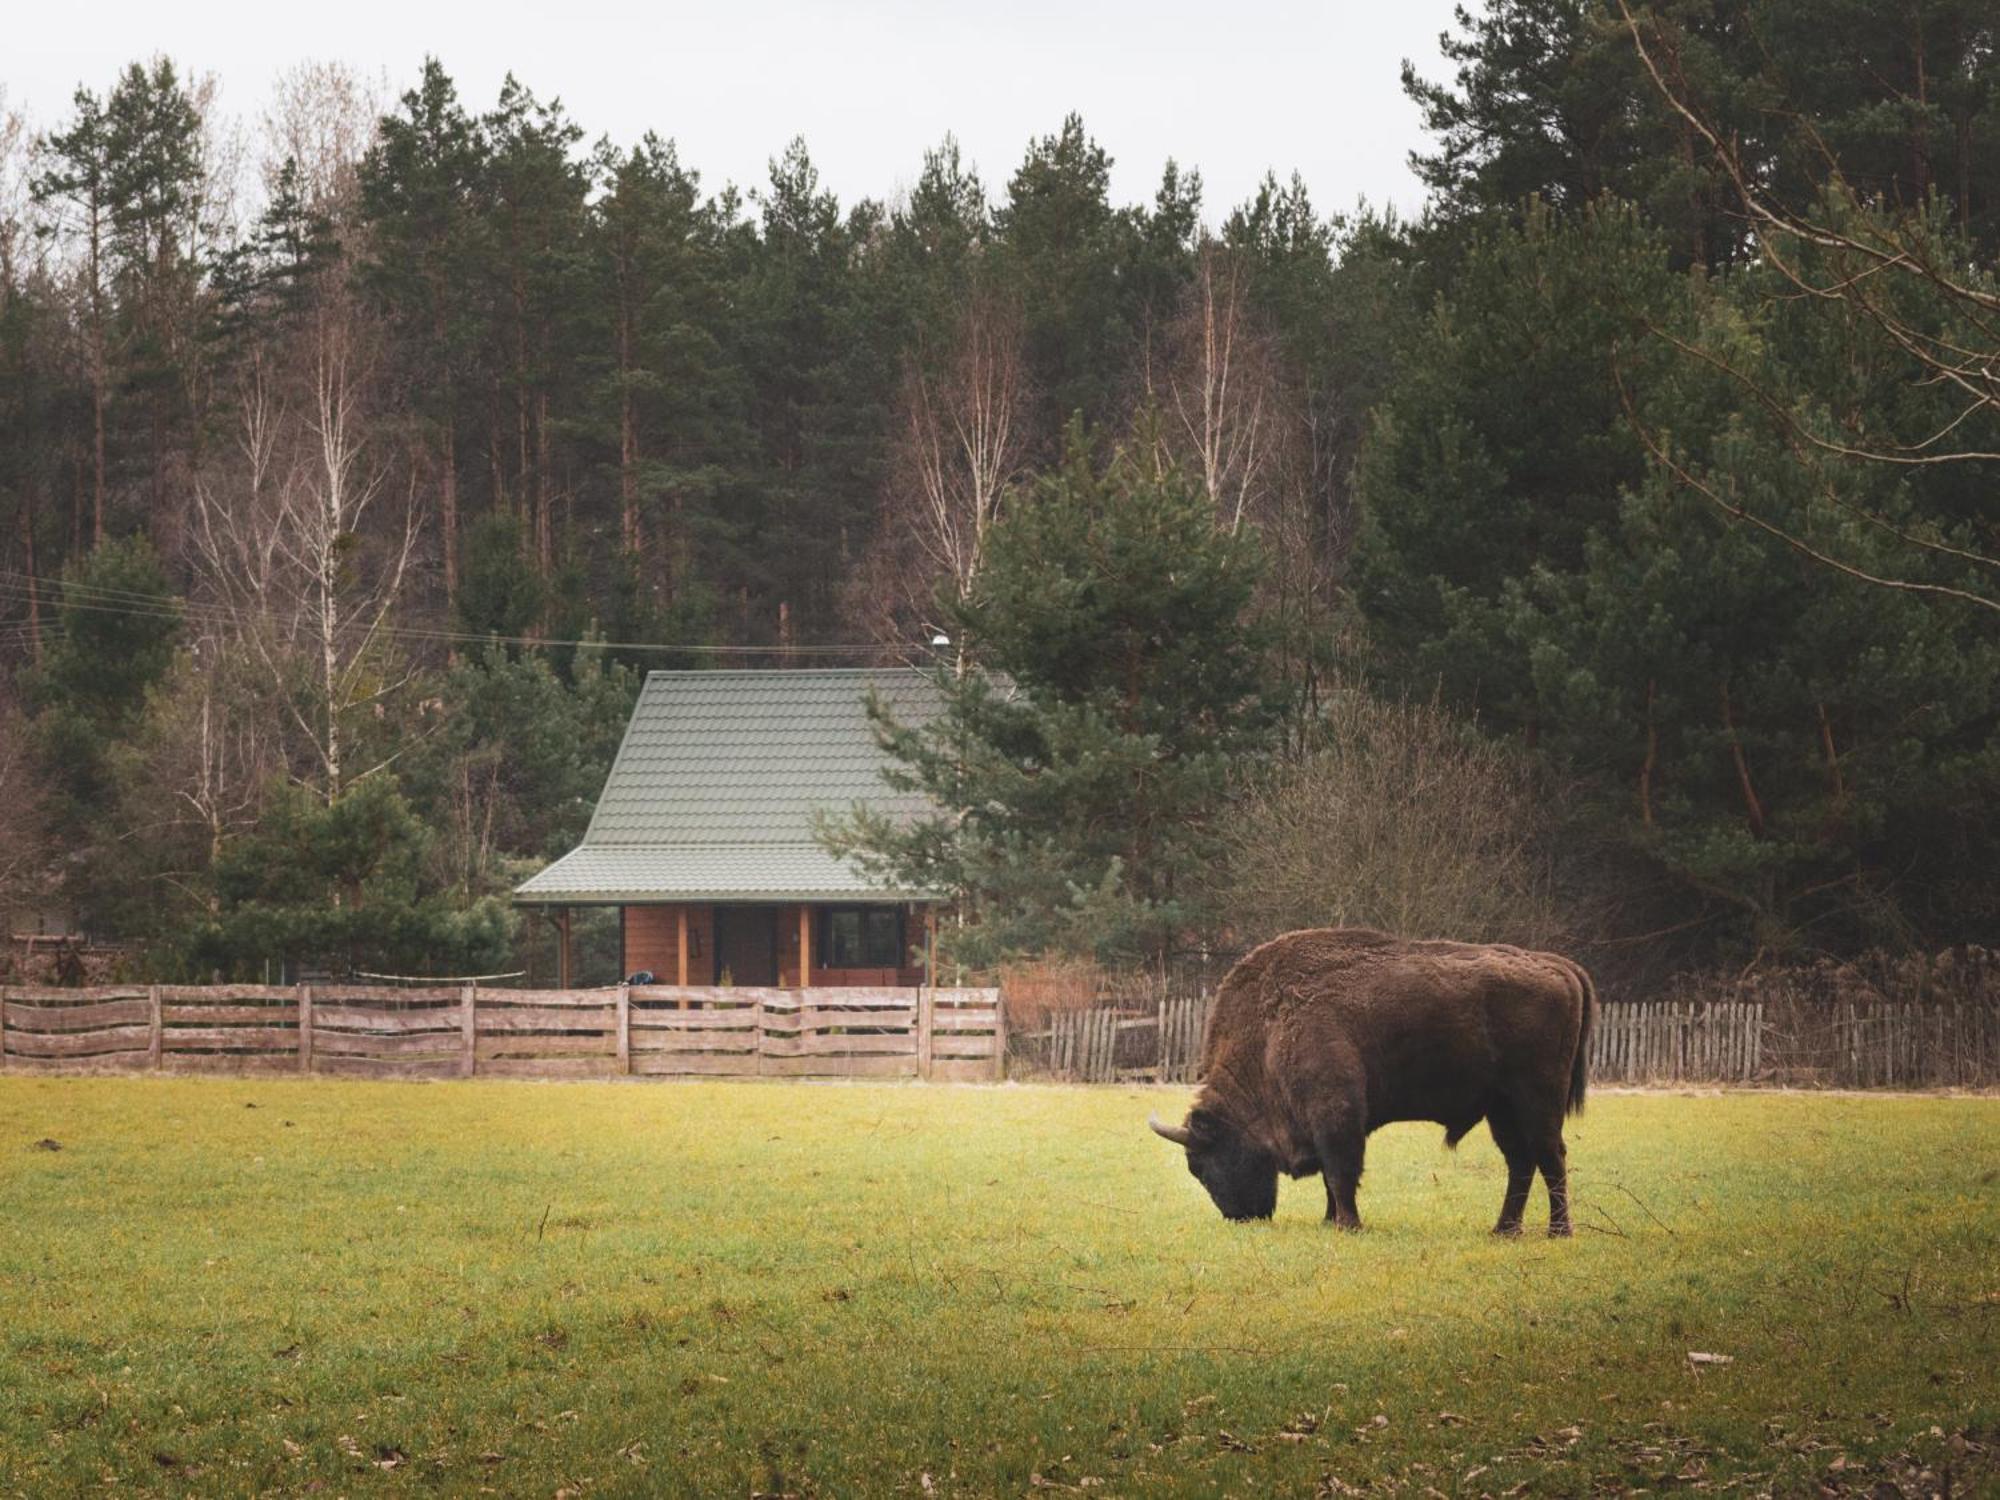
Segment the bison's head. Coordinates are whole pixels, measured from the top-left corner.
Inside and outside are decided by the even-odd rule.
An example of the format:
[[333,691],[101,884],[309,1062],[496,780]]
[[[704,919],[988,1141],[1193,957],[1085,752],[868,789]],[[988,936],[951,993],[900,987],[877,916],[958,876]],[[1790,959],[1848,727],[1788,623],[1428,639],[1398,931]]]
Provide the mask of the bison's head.
[[1272,1155],[1256,1146],[1244,1133],[1218,1112],[1198,1105],[1180,1127],[1169,1126],[1154,1116],[1148,1123],[1162,1137],[1185,1148],[1189,1171],[1200,1181],[1226,1220],[1239,1221],[1272,1217],[1277,1203],[1278,1163]]

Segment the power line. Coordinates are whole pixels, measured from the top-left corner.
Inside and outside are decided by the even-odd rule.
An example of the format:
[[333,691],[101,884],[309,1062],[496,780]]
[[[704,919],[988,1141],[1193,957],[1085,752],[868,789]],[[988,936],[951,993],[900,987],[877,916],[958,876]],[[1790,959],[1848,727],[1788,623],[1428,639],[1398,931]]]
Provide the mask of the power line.
[[[571,648],[689,655],[720,658],[738,656],[829,657],[892,653],[898,648],[875,643],[797,645],[733,645],[618,641],[467,632],[430,627],[383,624],[371,633],[410,642],[452,645],[508,645],[537,648]],[[130,617],[224,625],[236,622],[244,612],[271,618],[269,611],[238,611],[232,607],[173,596],[107,588],[64,581],[32,580],[13,570],[0,570],[0,596],[25,601],[31,582],[52,608],[75,609]]]

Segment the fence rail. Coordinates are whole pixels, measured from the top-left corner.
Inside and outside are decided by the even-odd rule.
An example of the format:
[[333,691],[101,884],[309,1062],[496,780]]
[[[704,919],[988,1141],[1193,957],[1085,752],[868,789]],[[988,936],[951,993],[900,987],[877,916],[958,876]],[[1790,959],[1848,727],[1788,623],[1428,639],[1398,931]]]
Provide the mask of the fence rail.
[[0,1067],[8,1071],[309,1073],[382,1078],[682,1076],[914,1077],[942,1081],[990,1080],[1003,1076],[1007,1044],[1004,1006],[998,990],[925,988],[826,989],[630,986],[583,990],[486,989],[472,985],[407,988],[307,984],[295,986],[104,986],[85,988],[0,987]]

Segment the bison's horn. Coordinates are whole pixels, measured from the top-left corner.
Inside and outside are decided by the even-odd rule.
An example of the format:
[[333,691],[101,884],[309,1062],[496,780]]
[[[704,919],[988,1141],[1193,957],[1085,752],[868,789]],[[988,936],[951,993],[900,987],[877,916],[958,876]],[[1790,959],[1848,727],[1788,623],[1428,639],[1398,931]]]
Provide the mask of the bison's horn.
[[1160,1119],[1156,1112],[1149,1115],[1148,1126],[1158,1135],[1171,1142],[1184,1148],[1189,1144],[1191,1132],[1185,1125],[1176,1126],[1170,1125]]

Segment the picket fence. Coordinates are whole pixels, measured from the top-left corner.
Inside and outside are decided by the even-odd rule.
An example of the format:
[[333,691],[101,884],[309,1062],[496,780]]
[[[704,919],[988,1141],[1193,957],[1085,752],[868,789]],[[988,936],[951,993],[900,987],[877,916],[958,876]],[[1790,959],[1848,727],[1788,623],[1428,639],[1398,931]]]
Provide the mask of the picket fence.
[[1003,1076],[1006,1048],[1005,1010],[998,990],[929,988],[807,989],[629,986],[576,990],[512,990],[462,986],[395,988],[307,984],[295,986],[101,986],[84,989],[0,987],[0,1068],[10,1072],[270,1072],[405,1078],[497,1077],[594,1078],[614,1076],[909,1077],[943,1081],[993,1080]]
[[1052,1012],[1044,1029],[1015,1033],[1010,1040],[1018,1072],[1039,1074],[1064,1081],[1092,1083],[1146,1081],[1181,1084],[1196,1081],[1203,1039],[1213,1001],[1209,994],[1160,999],[1146,1009],[1118,1004]]
[[[1757,1083],[1812,1087],[1983,1087],[2000,1083],[2000,1009],[1989,1003],[1832,999],[1766,988],[1766,998],[1601,1003],[1589,1043],[1590,1077],[1601,1084]],[[1014,1072],[1084,1083],[1196,1081],[1211,998],[1204,996],[1159,1001],[1149,1009],[1113,1004],[1053,1013],[1043,1029],[1015,1033],[1011,1040]]]

